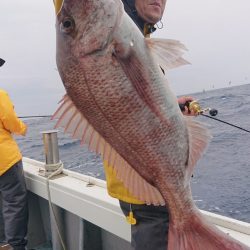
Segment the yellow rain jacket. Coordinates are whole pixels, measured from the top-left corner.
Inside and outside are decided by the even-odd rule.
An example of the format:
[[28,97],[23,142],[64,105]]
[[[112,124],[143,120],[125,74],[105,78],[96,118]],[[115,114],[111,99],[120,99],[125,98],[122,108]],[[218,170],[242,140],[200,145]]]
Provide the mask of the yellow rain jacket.
[[25,135],[27,128],[25,124],[20,120],[18,118],[14,110],[14,107],[7,93],[0,89],[0,176],[3,174],[22,158],[19,148],[12,136],[12,132],[13,133],[21,135]]
[[128,203],[137,204],[144,204],[143,202],[135,198],[128,190],[123,184],[122,182],[117,179],[116,174],[112,167],[108,166],[108,165],[106,161],[104,161],[104,168],[106,177],[107,187],[107,188],[109,195],[113,197]]

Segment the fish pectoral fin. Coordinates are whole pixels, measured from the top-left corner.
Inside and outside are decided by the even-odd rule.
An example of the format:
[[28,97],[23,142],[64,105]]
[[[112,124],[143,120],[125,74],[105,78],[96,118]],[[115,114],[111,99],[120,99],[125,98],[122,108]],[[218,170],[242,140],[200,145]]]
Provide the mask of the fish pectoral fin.
[[204,124],[201,123],[194,120],[194,118],[190,117],[184,116],[186,121],[188,130],[189,138],[189,149],[188,168],[188,172],[189,176],[191,176],[193,172],[194,167],[198,160],[204,152],[208,144],[211,139],[211,136],[208,129],[206,128]]
[[183,58],[182,57],[186,48],[183,44],[176,40],[169,39],[149,38],[145,38],[146,42],[148,46],[151,50],[153,55],[155,58],[157,63],[165,70],[167,70],[178,67],[183,65],[190,64],[190,63]]
[[165,113],[156,103],[158,96],[158,90],[155,91],[154,84],[151,83],[155,80],[154,76],[159,78],[157,80],[161,79],[165,80],[160,68],[156,67],[157,72],[152,73],[152,69],[150,68],[150,64],[143,62],[136,54],[132,54],[125,60],[118,60],[124,72],[130,81],[138,95],[149,108],[160,117],[164,120]]
[[132,194],[138,199],[147,204],[161,205],[165,205],[165,201],[158,190],[139,175],[127,162],[124,158],[120,156],[116,150],[99,134],[81,113],[76,107],[69,97],[66,94],[61,101],[61,104],[58,109],[53,116],[52,119],[58,119],[58,120],[55,126],[56,128],[60,127],[64,127],[64,132],[71,134],[73,138],[81,140],[81,144],[87,144],[90,151],[94,152],[101,155],[106,164],[114,170],[118,179],[120,180],[129,191]]

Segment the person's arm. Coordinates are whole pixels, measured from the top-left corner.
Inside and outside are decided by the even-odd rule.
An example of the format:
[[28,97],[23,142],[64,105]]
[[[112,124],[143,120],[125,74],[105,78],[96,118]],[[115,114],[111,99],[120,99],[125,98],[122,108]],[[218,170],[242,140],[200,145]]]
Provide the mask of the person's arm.
[[14,107],[7,93],[3,91],[0,91],[0,118],[2,122],[5,129],[12,133],[18,134],[21,135],[25,135],[27,130],[27,126],[18,118],[14,110]]

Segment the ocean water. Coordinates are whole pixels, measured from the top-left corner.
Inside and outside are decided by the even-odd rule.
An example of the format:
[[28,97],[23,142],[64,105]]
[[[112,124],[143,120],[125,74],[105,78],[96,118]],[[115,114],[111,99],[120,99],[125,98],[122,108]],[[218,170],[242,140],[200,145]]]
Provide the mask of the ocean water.
[[[195,167],[194,176],[191,181],[193,197],[198,207],[204,210],[231,217],[243,221],[250,222],[250,162],[249,158],[250,144],[250,134],[241,130],[217,121],[201,116],[195,118],[204,123],[209,129],[213,137],[206,152]],[[250,131],[250,84],[243,85],[191,94],[198,99],[202,107],[207,107],[216,108],[218,112],[217,118],[222,120],[244,128]],[[80,144],[79,140],[72,140],[70,136],[59,130],[58,136],[60,157],[64,164],[65,168],[75,171],[93,176],[101,179],[105,179],[102,164],[100,157],[89,152],[86,146]],[[16,138],[24,156],[32,158],[41,161],[45,161],[44,151],[41,132],[54,128],[55,122],[47,118],[26,119],[29,128],[29,132],[25,138],[17,137]]]

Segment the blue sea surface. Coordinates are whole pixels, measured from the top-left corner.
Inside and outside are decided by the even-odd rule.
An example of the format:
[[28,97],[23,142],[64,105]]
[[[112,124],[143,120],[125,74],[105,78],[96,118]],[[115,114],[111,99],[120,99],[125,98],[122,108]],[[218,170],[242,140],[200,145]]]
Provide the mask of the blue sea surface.
[[[195,118],[204,123],[209,129],[213,137],[206,152],[195,167],[194,176],[191,181],[193,197],[198,207],[204,210],[231,217],[243,221],[250,222],[250,163],[249,159],[250,143],[250,133],[241,130],[218,121],[213,120],[207,117],[200,116]],[[250,130],[250,84],[192,94],[198,100],[202,107],[207,107],[216,108],[218,112],[217,118],[240,127]],[[105,179],[102,163],[100,157],[90,153],[85,145],[80,145],[79,140],[72,140],[70,135],[64,134],[61,129],[58,134],[59,148],[60,157],[64,164],[65,168],[96,177],[101,179]],[[24,156],[41,161],[45,161],[44,151],[41,131],[52,130],[56,122],[46,118],[39,119],[29,119],[25,120],[29,128],[29,132],[25,138],[17,137],[16,138]]]

